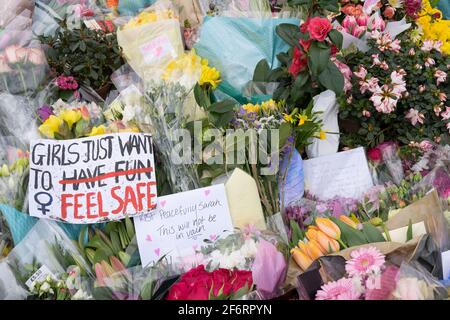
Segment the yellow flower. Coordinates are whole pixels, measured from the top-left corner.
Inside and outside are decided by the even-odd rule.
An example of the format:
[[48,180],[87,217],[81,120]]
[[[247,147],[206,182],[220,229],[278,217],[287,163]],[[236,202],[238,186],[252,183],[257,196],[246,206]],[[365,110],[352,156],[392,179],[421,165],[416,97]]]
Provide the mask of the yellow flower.
[[261,104],[262,109],[265,111],[272,111],[277,110],[279,105],[272,99],[271,99],[267,101],[266,101]]
[[81,118],[81,113],[79,110],[69,109],[65,109],[59,114],[59,118],[66,122],[67,123],[70,130],[71,130],[74,124],[78,122]]
[[287,114],[283,114],[283,117],[286,122],[290,123],[294,123],[295,121],[292,115]]
[[325,140],[326,138],[326,133],[322,130],[320,130],[319,137],[320,140]]
[[41,134],[46,137],[54,139],[54,134],[59,131],[60,126],[63,124],[63,120],[62,120],[58,117],[51,115],[38,129]]
[[200,78],[199,82],[200,86],[210,85],[213,89],[217,88],[217,87],[221,81],[220,78],[220,73],[216,68],[212,67],[212,68],[207,65],[203,64]]
[[248,113],[258,113],[260,110],[260,105],[258,104],[253,104],[249,103],[242,106],[243,109]]
[[179,58],[171,60],[165,69],[164,73],[162,77],[165,81],[173,83],[180,83],[187,87],[192,87],[198,82],[203,70],[202,59],[195,52],[195,50],[191,50],[191,51],[187,53],[180,56]]
[[302,126],[307,120],[308,122],[308,117],[305,115],[298,115],[297,117],[299,120],[298,126]]
[[178,19],[178,17],[172,10],[168,9],[169,10],[158,10],[157,12],[153,11],[144,11],[142,12],[137,16],[128,22],[124,27],[124,29],[128,29],[140,26],[145,24],[152,23],[162,20],[174,19]]
[[89,136],[93,136],[102,135],[106,133],[106,129],[104,125],[101,125],[97,127],[93,127],[90,134],[89,135]]

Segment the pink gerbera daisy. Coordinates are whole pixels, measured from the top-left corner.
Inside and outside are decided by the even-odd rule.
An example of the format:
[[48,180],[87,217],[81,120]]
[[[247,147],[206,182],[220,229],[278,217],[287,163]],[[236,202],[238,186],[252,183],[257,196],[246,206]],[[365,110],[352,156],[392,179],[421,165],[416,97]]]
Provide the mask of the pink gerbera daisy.
[[354,285],[353,279],[343,278],[337,281],[330,282],[322,286],[322,288],[317,292],[316,296],[316,300],[357,300],[360,298],[361,294]]
[[369,247],[367,248],[362,248],[355,250],[350,253],[351,259],[347,261],[345,269],[350,276],[362,276],[367,275],[374,272],[380,271],[383,266],[385,262],[385,256],[374,247]]

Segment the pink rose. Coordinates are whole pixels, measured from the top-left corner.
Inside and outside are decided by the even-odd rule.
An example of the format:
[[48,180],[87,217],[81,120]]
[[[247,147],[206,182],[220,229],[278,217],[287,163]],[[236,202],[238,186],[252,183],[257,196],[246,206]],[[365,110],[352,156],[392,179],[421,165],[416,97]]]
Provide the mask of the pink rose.
[[372,161],[378,163],[382,161],[382,154],[380,149],[376,147],[371,149],[367,152],[368,159]]
[[390,6],[389,6],[384,10],[383,15],[388,19],[392,19],[395,13],[395,8],[394,8]]
[[319,41],[324,41],[328,34],[332,29],[332,26],[330,22],[327,18],[315,17],[310,19],[308,27],[308,30],[312,39]]
[[46,60],[46,58],[44,52],[39,48],[29,48],[28,51],[28,61],[33,64],[36,65],[41,65],[45,64]]
[[26,59],[27,55],[27,53],[25,49],[17,45],[11,45],[6,48],[4,53],[9,63],[14,64],[22,62]]

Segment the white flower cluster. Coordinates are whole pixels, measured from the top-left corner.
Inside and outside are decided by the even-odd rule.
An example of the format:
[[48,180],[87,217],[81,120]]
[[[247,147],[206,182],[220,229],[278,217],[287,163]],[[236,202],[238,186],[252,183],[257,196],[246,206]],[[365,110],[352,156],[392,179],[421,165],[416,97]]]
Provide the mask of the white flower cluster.
[[214,250],[211,254],[211,260],[215,267],[220,268],[231,269],[236,268],[240,270],[245,270],[249,268],[249,262],[254,259],[257,252],[257,244],[255,240],[250,238],[245,241],[243,245],[239,248],[233,247],[231,250],[224,253],[220,252],[220,250]]

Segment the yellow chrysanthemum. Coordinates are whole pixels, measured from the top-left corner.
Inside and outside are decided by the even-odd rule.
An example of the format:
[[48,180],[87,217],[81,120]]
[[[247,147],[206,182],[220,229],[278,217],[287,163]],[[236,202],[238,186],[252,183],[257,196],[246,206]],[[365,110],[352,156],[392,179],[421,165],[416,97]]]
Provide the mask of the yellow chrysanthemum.
[[419,13],[419,17],[416,21],[422,31],[422,39],[423,41],[427,40],[442,41],[441,51],[445,54],[450,55],[450,37],[448,31],[450,28],[450,20],[442,20],[442,12],[436,8],[432,8],[428,0],[423,0],[421,12]]
[[211,86],[213,89],[217,88],[217,87],[221,81],[220,78],[220,73],[216,68],[203,64],[202,66],[202,70],[199,82],[200,86],[204,86],[207,85]]
[[93,136],[104,135],[106,132],[106,127],[103,125],[99,125],[101,126],[93,127],[90,134],[89,135],[89,136]]
[[63,120],[62,120],[58,117],[51,115],[38,129],[40,133],[44,136],[48,138],[52,138],[52,140],[55,136],[55,133],[59,131],[60,126],[63,124]]
[[259,104],[253,104],[249,103],[242,106],[243,109],[248,113],[257,113],[260,111],[260,107],[261,108]]
[[279,106],[277,102],[276,103],[273,99],[269,99],[271,100],[266,101],[261,104],[261,108],[265,111],[273,111],[277,110]]
[[74,124],[78,122],[81,118],[82,116],[80,111],[79,110],[69,109],[65,109],[59,114],[59,118],[66,122],[67,123],[70,130],[71,130]]

